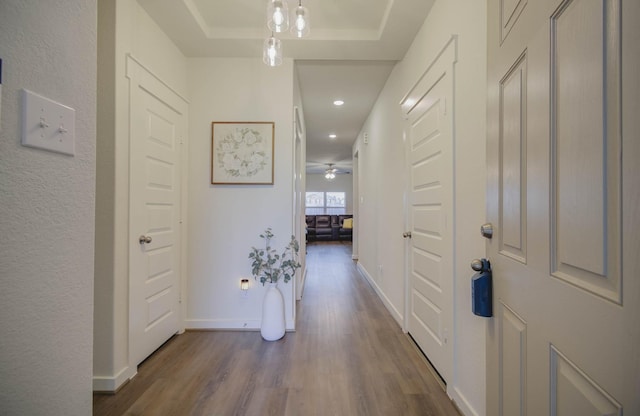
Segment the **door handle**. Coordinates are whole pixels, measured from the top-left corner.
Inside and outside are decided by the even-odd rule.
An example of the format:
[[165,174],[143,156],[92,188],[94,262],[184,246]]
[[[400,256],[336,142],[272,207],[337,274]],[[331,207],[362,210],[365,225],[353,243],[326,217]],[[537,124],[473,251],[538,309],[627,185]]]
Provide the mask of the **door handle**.
[[483,258],[483,259],[473,259],[470,265],[472,269],[473,270],[477,272],[491,272],[491,267],[490,263],[488,259]]
[[140,244],[151,243],[152,241],[152,237],[143,235],[142,234],[139,238],[139,242]]
[[404,232],[403,234],[403,238],[411,238],[412,236],[411,232],[410,231],[408,232]]

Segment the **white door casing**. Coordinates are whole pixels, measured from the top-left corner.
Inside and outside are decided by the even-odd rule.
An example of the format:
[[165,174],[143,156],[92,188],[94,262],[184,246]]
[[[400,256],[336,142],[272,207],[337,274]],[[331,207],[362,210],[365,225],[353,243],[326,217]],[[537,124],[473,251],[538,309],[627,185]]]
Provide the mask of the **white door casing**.
[[640,104],[639,2],[620,0],[490,0],[488,10],[488,55],[487,216],[496,231],[487,245],[487,253],[493,267],[494,317],[488,320],[487,349],[487,415],[605,415],[640,414],[640,326],[637,322],[640,310],[640,239],[640,180],[637,165],[640,157],[638,111]]
[[[127,75],[130,80],[130,182],[129,271],[130,291],[129,317],[130,359],[131,366],[138,364],[181,329],[180,293],[181,277],[182,160],[183,156],[182,142],[186,137],[187,103],[130,56],[127,61]],[[152,240],[147,243],[140,243],[139,237],[148,237]]]
[[295,300],[301,300],[303,293],[306,274],[306,225],[305,214],[304,169],[303,140],[305,140],[302,121],[300,114],[300,109],[296,106],[294,108],[293,121],[294,152],[293,156],[294,164],[293,168],[294,172],[294,183],[293,190],[294,200],[293,202],[294,222],[293,226],[294,234],[300,244],[299,261],[301,267],[296,273],[294,281]]
[[450,380],[453,372],[453,344],[448,335],[453,333],[454,227],[454,171],[453,102],[454,80],[453,70],[456,59],[456,38],[452,37],[443,50],[401,102],[401,108],[408,121],[405,130],[409,180],[407,221],[411,234],[408,245],[408,290],[406,328],[416,342],[445,381]]

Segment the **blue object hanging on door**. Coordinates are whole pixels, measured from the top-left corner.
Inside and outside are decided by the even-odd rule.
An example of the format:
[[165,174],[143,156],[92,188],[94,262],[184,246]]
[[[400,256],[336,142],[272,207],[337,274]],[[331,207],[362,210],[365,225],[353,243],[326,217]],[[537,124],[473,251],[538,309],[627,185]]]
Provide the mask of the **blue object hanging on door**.
[[481,259],[472,261],[471,268],[477,272],[477,273],[473,275],[471,282],[472,286],[471,295],[472,293],[472,311],[475,315],[483,317],[492,317],[492,273],[489,260],[485,259]]

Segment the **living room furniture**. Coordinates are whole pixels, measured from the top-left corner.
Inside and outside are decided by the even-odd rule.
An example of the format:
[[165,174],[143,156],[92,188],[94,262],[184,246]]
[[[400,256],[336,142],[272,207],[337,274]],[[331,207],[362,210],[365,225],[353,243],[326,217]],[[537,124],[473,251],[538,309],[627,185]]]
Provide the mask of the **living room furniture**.
[[306,215],[307,239],[308,242],[319,241],[352,241],[353,219],[353,215]]

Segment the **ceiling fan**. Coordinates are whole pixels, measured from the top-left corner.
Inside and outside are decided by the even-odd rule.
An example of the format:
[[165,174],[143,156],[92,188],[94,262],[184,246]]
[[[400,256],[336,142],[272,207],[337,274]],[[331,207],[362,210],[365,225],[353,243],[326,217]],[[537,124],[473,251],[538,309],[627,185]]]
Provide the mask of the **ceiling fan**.
[[332,163],[327,163],[328,167],[325,171],[325,177],[327,180],[331,180],[335,179],[336,174],[338,170],[339,169],[332,167],[335,165]]
[[325,162],[307,161],[306,166],[306,170],[307,174],[320,174],[324,175],[329,168],[336,169],[334,173],[341,174],[350,174],[352,170],[352,164],[348,161],[340,161],[329,163]]

